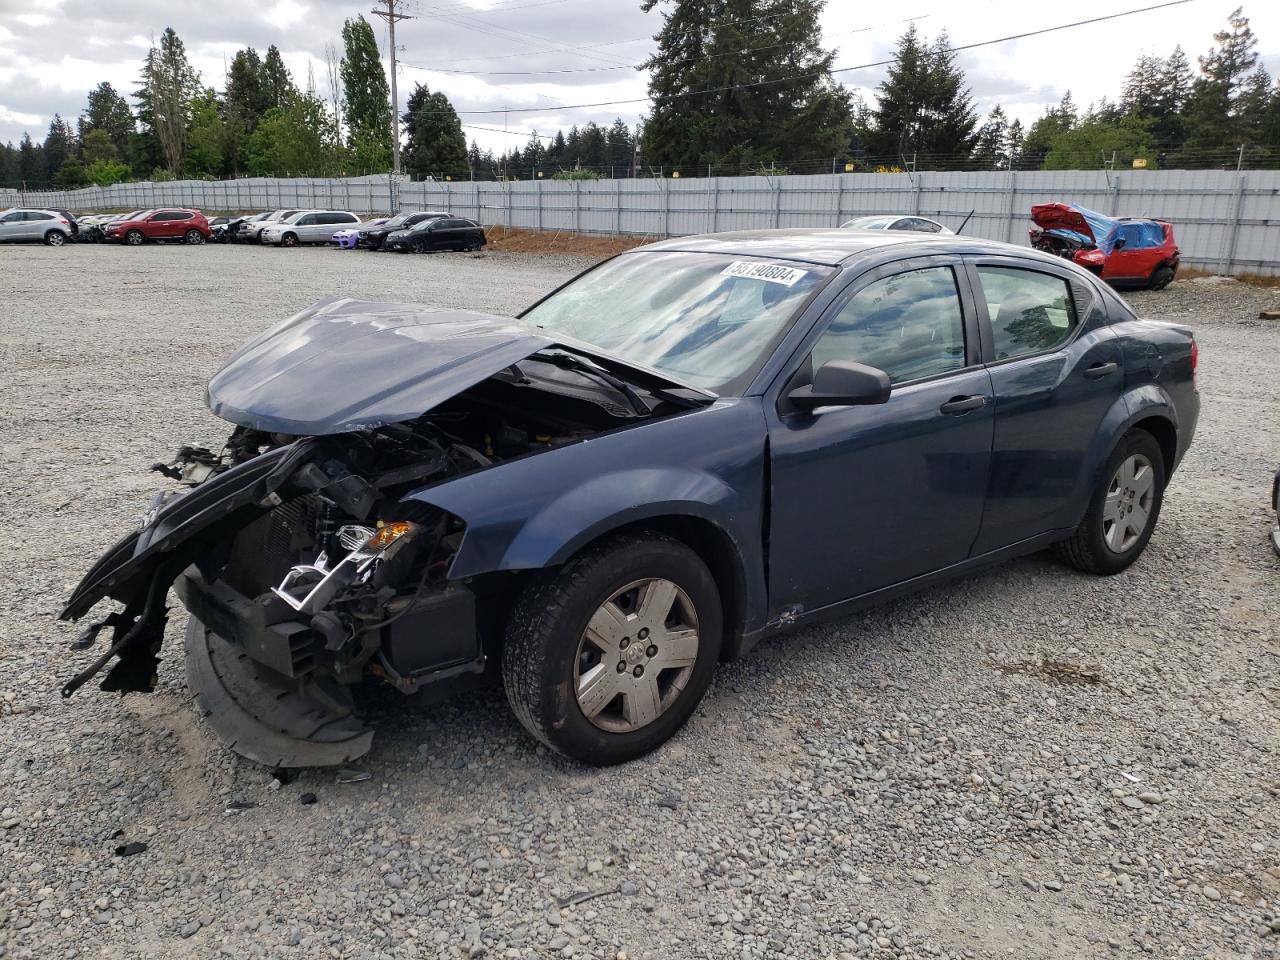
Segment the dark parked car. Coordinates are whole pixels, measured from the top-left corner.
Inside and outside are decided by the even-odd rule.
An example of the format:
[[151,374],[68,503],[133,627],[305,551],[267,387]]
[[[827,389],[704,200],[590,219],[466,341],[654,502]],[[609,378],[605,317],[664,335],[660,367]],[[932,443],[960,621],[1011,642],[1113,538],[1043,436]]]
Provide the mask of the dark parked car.
[[478,251],[488,242],[483,228],[474,221],[460,218],[442,217],[421,222],[407,229],[400,229],[389,234],[384,241],[385,250],[414,253],[445,250],[462,251]]
[[499,668],[515,715],[543,744],[591,764],[624,761],[662,744],[691,716],[720,660],[738,657],[763,637],[1048,546],[1083,571],[1114,575],[1138,559],[1156,526],[1167,481],[1191,443],[1199,410],[1194,339],[1187,328],[1140,319],[1094,276],[1062,259],[1005,244],[953,236],[832,229],[767,231],[672,239],[625,253],[592,268],[512,319],[462,310],[328,298],[247,343],[210,380],[209,409],[236,426],[222,453],[186,448],[163,470],[189,489],[154,498],[141,524],[103,555],[72,594],[61,617],[78,619],[108,595],[124,606],[82,634],[81,649],[106,625],[114,632],[109,649],[63,688],[67,696],[116,657],[102,689],[141,692],[154,687],[171,583],[191,614],[185,639],[189,682],[208,721],[237,751],[270,765],[345,763],[369,750],[373,732],[357,717],[349,686],[370,677],[406,692]]
[[381,250],[387,236],[396,231],[409,228],[433,219],[450,216],[448,212],[432,211],[420,211],[398,214],[378,225],[360,229],[359,234],[359,246],[372,250]]
[[203,214],[196,210],[181,208],[162,208],[143,212],[135,217],[109,223],[104,231],[106,240],[137,246],[149,241],[178,242],[189,244],[203,244],[211,238],[211,231]]

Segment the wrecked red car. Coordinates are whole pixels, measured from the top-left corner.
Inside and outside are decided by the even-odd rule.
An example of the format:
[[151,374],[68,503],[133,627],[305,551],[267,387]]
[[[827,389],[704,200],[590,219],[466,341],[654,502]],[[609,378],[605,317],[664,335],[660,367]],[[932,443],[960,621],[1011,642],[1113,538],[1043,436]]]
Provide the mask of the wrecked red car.
[[1064,257],[1092,271],[1114,287],[1139,287],[1159,290],[1173,281],[1179,265],[1179,250],[1175,242],[1172,224],[1160,220],[1136,218],[1113,218],[1082,207],[1059,203],[1033,205],[1030,215],[1036,226],[1029,230],[1029,240],[1033,248]]

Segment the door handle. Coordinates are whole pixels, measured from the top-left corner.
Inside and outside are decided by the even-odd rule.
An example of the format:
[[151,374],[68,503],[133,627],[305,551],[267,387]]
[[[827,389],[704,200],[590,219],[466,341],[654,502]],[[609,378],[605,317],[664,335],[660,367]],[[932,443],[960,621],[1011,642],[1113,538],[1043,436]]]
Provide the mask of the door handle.
[[1108,362],[1106,363],[1096,363],[1087,368],[1084,372],[1084,376],[1089,379],[1099,379],[1110,375],[1119,369],[1119,365],[1115,362]]
[[982,408],[988,402],[984,395],[954,397],[940,406],[940,413],[951,416],[962,416],[974,410]]

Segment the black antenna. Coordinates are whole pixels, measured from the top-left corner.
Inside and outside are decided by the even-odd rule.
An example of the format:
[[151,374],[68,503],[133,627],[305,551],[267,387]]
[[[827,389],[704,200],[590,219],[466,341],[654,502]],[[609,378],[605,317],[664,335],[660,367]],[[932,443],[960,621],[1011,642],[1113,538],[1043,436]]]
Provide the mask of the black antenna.
[[969,221],[976,211],[976,208],[970,210],[970,213],[965,218],[961,225],[955,232],[957,235],[961,234]]

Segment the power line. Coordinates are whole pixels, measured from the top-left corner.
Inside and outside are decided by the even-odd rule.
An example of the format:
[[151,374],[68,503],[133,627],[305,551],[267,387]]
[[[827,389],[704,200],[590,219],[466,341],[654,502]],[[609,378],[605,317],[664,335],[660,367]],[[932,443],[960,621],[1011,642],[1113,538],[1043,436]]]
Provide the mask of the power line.
[[[978,42],[946,48],[945,52],[954,53],[1051,33],[1191,3],[1196,0],[1171,0],[1165,2],[1119,13],[1095,17]],[[833,68],[828,71],[821,71],[747,83],[673,94],[673,99],[775,85],[797,80],[821,78],[831,74],[850,72],[897,63],[899,58],[893,57],[869,63]],[[546,113],[546,107],[505,107],[496,109],[456,110],[457,114],[490,115],[502,113]],[[600,107],[630,105],[650,102],[648,97],[565,105],[561,109],[587,109]]]
[[[644,63],[609,66],[518,71],[482,71],[432,67],[420,64],[404,63],[407,67],[452,75],[485,76],[538,76],[643,69]],[[674,61],[673,65],[768,50],[789,46],[786,42],[761,46],[744,48],[737,50]],[[858,28],[821,37],[821,41],[828,41],[836,38],[870,31],[882,27],[912,22],[926,18],[931,15],[926,14]]]

